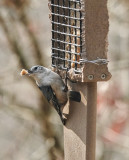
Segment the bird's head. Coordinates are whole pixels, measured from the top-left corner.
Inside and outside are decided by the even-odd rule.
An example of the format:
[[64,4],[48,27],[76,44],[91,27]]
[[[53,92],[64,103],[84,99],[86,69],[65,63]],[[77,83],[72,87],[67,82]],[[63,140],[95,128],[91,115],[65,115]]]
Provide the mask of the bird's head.
[[37,65],[32,67],[28,70],[28,75],[34,77],[34,78],[40,76],[42,73],[43,75],[43,73],[45,70],[46,69],[42,66]]
[[[34,78],[38,86],[41,86],[44,80],[45,78],[46,80],[46,77],[50,74],[51,70],[46,68],[42,66],[37,65],[32,67],[28,70],[22,69],[21,74],[20,72],[21,77],[22,75],[26,75],[30,76]],[[48,80],[47,81],[48,83]]]

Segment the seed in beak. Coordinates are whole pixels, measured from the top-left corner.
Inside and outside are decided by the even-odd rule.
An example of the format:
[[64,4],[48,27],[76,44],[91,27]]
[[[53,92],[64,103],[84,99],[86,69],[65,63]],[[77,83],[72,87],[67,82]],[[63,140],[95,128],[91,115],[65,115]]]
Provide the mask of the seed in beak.
[[22,76],[28,74],[28,71],[24,69],[23,68],[20,74]]

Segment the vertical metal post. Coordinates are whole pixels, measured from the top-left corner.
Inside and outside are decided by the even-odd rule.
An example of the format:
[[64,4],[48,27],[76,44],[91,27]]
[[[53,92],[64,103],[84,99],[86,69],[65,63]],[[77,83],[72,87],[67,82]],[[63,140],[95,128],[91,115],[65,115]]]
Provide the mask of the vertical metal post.
[[91,83],[87,83],[87,123],[86,127],[87,125],[86,136],[86,160],[95,160],[95,156],[96,140],[96,114],[97,98],[97,83],[95,82],[89,82]]

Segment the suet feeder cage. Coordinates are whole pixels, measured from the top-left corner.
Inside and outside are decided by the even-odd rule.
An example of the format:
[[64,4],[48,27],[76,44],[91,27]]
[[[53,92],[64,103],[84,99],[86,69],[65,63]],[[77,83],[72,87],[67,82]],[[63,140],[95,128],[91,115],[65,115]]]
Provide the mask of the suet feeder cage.
[[[53,70],[59,73],[63,78],[67,74],[69,79],[74,81],[87,82],[105,81],[110,79],[111,75],[108,71],[107,64],[108,64],[107,57],[107,45],[108,21],[108,13],[105,12],[105,15],[102,15],[105,8],[104,4],[106,1],[104,0],[98,3],[98,7],[100,7],[99,12],[96,10],[92,13],[92,7],[94,7],[94,2],[87,0],[49,0],[50,16],[52,27],[52,55],[51,53],[52,60],[52,64]],[[103,31],[104,35],[101,35],[101,31]],[[93,17],[95,22],[93,25]],[[91,7],[91,12],[90,10]],[[99,42],[98,40],[99,37]]]

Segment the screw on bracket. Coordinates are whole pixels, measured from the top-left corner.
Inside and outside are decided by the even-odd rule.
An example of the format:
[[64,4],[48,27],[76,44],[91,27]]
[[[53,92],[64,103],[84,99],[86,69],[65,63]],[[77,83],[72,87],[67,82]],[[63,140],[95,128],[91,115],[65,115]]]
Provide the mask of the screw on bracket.
[[105,74],[101,74],[101,79],[105,79],[106,77],[106,75]]
[[93,80],[94,76],[92,75],[88,75],[88,79],[91,80]]

